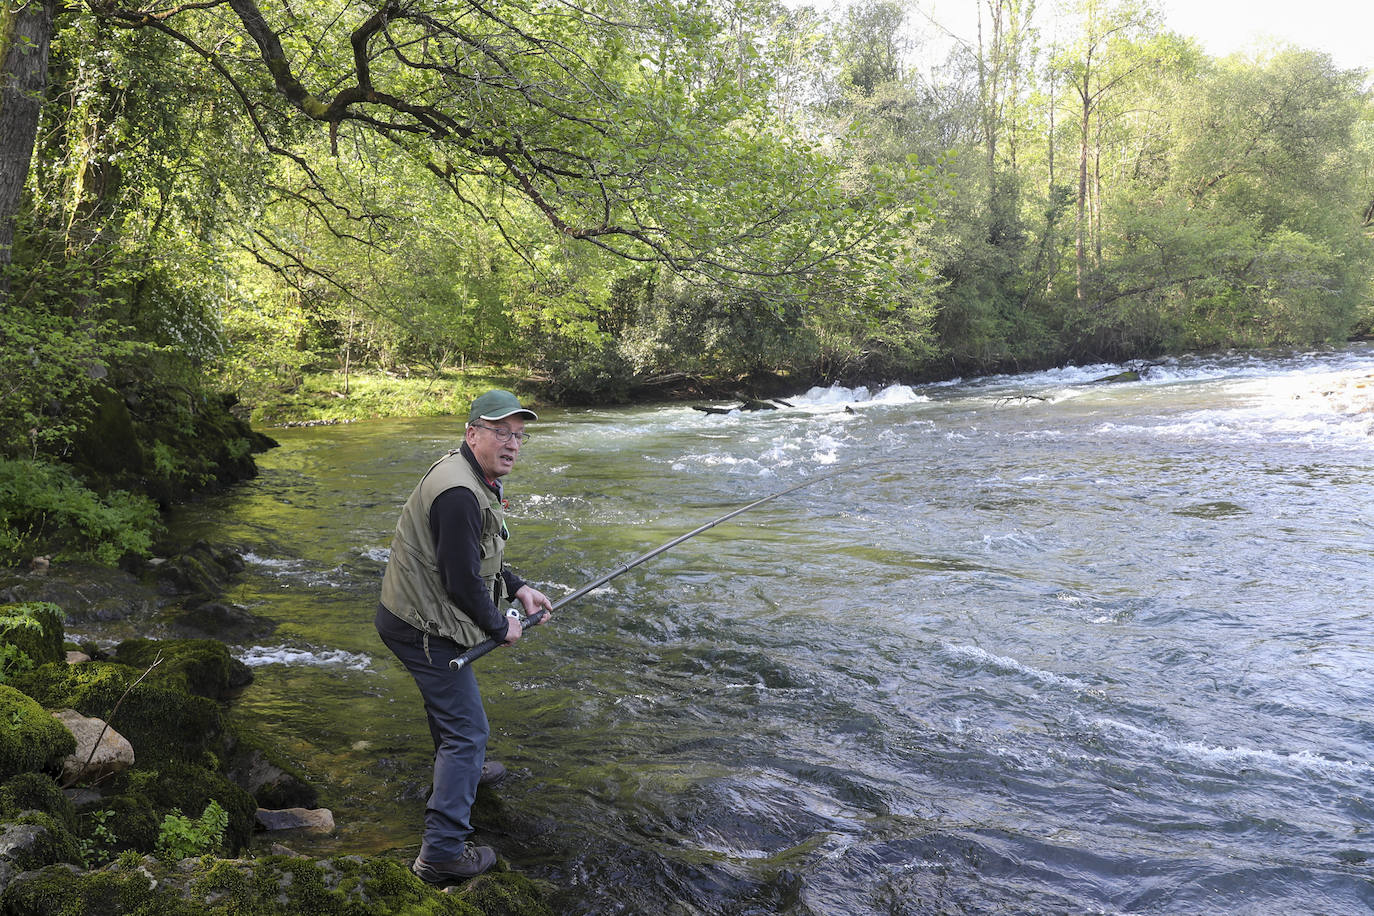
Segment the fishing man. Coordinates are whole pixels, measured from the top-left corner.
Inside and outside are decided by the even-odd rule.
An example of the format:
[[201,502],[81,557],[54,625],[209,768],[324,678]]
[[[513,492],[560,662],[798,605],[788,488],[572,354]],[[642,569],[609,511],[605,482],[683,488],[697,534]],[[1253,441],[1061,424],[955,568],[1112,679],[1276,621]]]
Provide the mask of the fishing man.
[[411,870],[425,882],[439,887],[454,884],[487,871],[497,860],[492,848],[469,844],[471,810],[479,784],[494,784],[506,775],[500,762],[485,760],[489,727],[472,665],[451,672],[449,662],[487,638],[509,646],[522,636],[521,617],[503,615],[498,606],[505,600],[517,601],[528,615],[553,611],[547,595],[523,582],[502,560],[508,533],[500,479],[511,471],[524,441],[526,421],[538,418],[510,392],[496,389],[479,396],[471,406],[463,444],[432,465],[406,501],[395,530],[375,622],[380,637],[413,676],[423,699],[435,750],[432,790],[427,802],[422,846]]

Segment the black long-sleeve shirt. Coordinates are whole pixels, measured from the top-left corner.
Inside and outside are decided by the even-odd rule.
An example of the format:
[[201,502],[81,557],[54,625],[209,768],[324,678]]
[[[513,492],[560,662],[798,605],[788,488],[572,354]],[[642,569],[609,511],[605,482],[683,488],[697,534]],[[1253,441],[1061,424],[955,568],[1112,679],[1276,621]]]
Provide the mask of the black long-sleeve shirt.
[[[508,622],[502,611],[497,608],[480,575],[480,544],[482,529],[482,513],[476,496],[464,487],[453,487],[439,494],[432,503],[429,514],[429,527],[435,541],[440,581],[451,600],[493,639],[503,643],[507,635]],[[506,595],[511,596],[525,584],[507,565],[501,571],[506,587]],[[460,451],[482,480],[487,478],[465,443]],[[502,500],[500,480],[487,484],[495,499]]]

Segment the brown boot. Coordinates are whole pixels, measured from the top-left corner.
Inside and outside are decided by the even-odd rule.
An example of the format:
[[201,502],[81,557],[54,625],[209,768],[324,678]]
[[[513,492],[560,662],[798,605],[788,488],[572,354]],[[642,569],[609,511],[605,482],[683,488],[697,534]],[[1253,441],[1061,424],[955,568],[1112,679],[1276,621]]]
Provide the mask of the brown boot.
[[496,862],[495,851],[490,847],[466,844],[462,854],[456,859],[432,862],[417,857],[412,866],[413,873],[423,881],[431,886],[442,887],[453,885],[468,880],[489,870]]

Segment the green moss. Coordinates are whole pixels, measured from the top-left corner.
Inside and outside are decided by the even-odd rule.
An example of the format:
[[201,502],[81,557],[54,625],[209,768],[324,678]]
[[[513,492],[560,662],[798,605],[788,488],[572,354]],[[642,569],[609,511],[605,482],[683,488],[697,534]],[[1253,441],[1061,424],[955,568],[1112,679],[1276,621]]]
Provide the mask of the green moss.
[[15,686],[50,708],[73,708],[85,715],[102,718],[129,740],[140,763],[155,764],[171,761],[203,762],[206,754],[220,748],[225,725],[221,708],[215,701],[146,681],[133,686],[144,671],[113,662],[94,662],[77,666],[47,664],[14,679]]
[[139,869],[118,867],[84,874],[63,866],[50,866],[38,872],[22,876],[9,885],[0,896],[0,912],[8,916],[205,916],[206,908],[183,900],[176,892]]
[[529,878],[513,872],[495,872],[478,877],[459,890],[459,897],[469,902],[484,916],[554,916],[546,903],[540,886]]
[[65,660],[64,647],[63,611],[56,605],[44,602],[28,602],[24,603],[0,605],[0,645],[9,645],[22,652],[34,665]]
[[[213,799],[229,814],[229,825],[225,835],[225,844],[229,852],[236,853],[249,845],[255,825],[256,803],[253,797],[218,773],[205,768],[184,763],[169,763],[156,770],[134,769],[128,780],[129,791],[146,799],[156,811],[159,825],[164,814],[177,812],[190,817],[198,816]],[[151,851],[151,847],[138,847],[143,851]]]
[[57,769],[64,757],[75,752],[75,740],[69,731],[59,723],[34,699],[7,685],[0,685],[0,778],[7,778],[26,771]]
[[252,680],[251,670],[245,665],[231,656],[226,646],[216,640],[202,639],[153,640],[148,639],[131,639],[119,644],[114,651],[114,661],[147,671],[157,661],[146,682],[163,687],[182,690],[195,695],[219,700],[228,698]]
[[56,781],[47,775],[35,772],[23,772],[0,784],[0,816],[10,818],[24,811],[40,811],[55,817],[69,830],[75,831],[77,824],[74,806],[58,785]]
[[233,860],[203,858],[189,869],[125,856],[104,870],[83,874],[55,866],[20,876],[0,896],[0,912],[8,916],[102,916],[118,914],[225,916],[550,916],[540,886],[524,877],[505,872],[486,875],[454,893],[443,893],[423,884],[400,862],[351,856],[320,860],[278,856]]
[[80,812],[78,816],[78,834],[90,850],[92,862],[87,864],[98,864],[125,850],[148,852],[155,848],[163,815],[157,811],[150,799],[138,793],[125,792],[104,798],[99,804],[99,808]]
[[7,821],[0,829],[6,832],[23,830],[26,826],[39,828],[33,841],[4,854],[6,858],[10,858],[18,868],[26,870],[33,869],[60,862],[76,863],[81,861],[80,849],[75,836],[65,823],[49,814],[38,811],[25,811]]

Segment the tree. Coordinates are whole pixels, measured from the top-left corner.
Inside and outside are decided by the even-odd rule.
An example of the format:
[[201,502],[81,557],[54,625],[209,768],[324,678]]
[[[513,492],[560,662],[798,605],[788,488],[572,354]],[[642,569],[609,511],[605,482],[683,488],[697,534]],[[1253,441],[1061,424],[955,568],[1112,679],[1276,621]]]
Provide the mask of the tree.
[[28,176],[47,71],[50,42],[57,0],[0,0],[0,304],[7,298],[16,215],[22,190]]
[[240,0],[214,0],[153,9],[89,0],[84,13],[123,28],[157,30],[190,49],[215,70],[267,148],[292,160],[320,208],[332,206],[316,161],[299,144],[312,123],[325,131],[334,150],[362,134],[373,135],[424,167],[456,197],[498,227],[517,248],[529,240],[525,226],[506,209],[513,199],[533,208],[554,231],[636,261],[657,261],[710,276],[805,277],[850,248],[854,232],[881,225],[886,215],[855,212],[843,227],[832,218],[842,201],[833,165],[815,149],[797,141],[766,108],[766,76],[746,66],[751,52],[734,10],[677,0],[640,4],[601,0],[566,6],[519,0],[391,0],[363,5],[328,0],[308,6]]
[[1128,1],[1105,9],[1101,0],[1084,0],[1079,7],[1081,34],[1077,43],[1062,51],[1056,65],[1063,74],[1077,101],[1079,129],[1075,253],[1075,296],[1081,303],[1085,298],[1085,282],[1088,240],[1089,165],[1094,157],[1093,150],[1099,113],[1106,99],[1124,87],[1129,80],[1157,61],[1143,40],[1154,22],[1154,12]]

